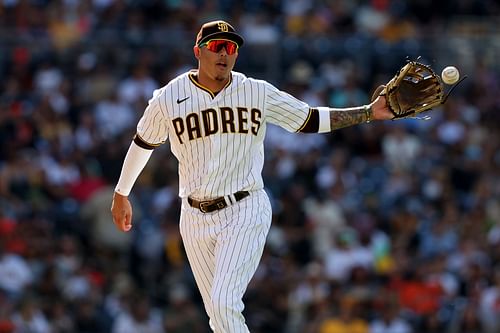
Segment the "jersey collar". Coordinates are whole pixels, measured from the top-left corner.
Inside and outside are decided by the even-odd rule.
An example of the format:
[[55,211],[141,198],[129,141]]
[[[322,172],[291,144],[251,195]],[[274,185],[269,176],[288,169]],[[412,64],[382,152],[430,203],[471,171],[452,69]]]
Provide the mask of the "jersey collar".
[[232,82],[232,73],[230,73],[230,77],[227,83],[219,92],[215,93],[213,92],[208,88],[198,82],[197,77],[197,72],[198,71],[194,70],[190,72],[189,72],[188,76],[192,83],[197,87],[209,93],[212,98],[212,99],[221,91],[228,87]]

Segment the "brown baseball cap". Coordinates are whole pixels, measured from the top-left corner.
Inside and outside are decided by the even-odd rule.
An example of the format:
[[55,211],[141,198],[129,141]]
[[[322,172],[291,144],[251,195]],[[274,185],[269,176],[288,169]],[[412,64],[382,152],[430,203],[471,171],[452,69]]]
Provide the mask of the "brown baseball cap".
[[236,33],[235,29],[230,24],[226,22],[221,20],[216,20],[218,21],[213,21],[203,24],[200,30],[197,35],[196,41],[196,45],[199,45],[208,40],[213,39],[227,39],[236,43],[240,48],[244,42],[243,37]]

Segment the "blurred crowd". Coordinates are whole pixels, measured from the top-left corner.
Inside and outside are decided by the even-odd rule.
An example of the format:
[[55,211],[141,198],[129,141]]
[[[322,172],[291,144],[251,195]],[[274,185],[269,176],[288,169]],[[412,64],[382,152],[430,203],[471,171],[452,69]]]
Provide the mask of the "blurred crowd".
[[[108,333],[208,333],[208,321],[183,251],[178,228],[177,166],[167,144],[157,149],[130,195],[134,206],[134,230],[129,234],[116,231],[109,211],[114,187],[138,120],[154,90],[182,72],[197,65],[192,54],[193,40],[201,23],[218,17],[229,21],[247,38],[235,70],[266,80],[314,106],[343,107],[366,104],[375,86],[387,81],[409,56],[430,62],[438,70],[452,63],[469,76],[427,121],[413,119],[365,124],[323,135],[290,134],[277,127],[268,127],[264,179],[275,212],[263,258],[245,296],[245,315],[251,331],[257,333],[433,333],[500,333],[500,70],[498,60],[500,3],[493,0],[423,1],[369,0],[210,0],[56,0],[2,0],[0,8],[0,333]],[[439,45],[457,39],[457,49],[446,57]],[[482,37],[480,45],[471,43]]]

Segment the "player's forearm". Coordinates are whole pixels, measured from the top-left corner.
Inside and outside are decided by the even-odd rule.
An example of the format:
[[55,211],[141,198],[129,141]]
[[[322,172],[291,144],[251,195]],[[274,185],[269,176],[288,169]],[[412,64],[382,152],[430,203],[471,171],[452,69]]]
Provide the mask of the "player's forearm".
[[373,118],[373,113],[371,105],[365,105],[363,106],[347,108],[330,108],[329,110],[331,131],[342,128],[348,127],[354,125],[371,121]]
[[335,108],[323,107],[311,108],[309,116],[302,127],[297,131],[305,133],[327,133],[339,129],[362,123],[366,123],[379,117],[374,117],[373,104],[356,107],[346,108]]
[[134,142],[132,142],[123,163],[122,169],[119,180],[115,189],[115,192],[123,196],[128,196],[133,186],[139,175],[144,168],[148,161],[151,155],[153,150],[145,149],[140,147]]

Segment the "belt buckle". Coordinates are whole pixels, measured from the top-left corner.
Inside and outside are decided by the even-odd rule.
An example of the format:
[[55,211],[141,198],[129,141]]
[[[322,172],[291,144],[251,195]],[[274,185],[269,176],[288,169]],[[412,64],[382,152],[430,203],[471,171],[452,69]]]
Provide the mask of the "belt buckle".
[[202,201],[199,206],[201,207],[199,208],[202,213],[208,213],[208,212],[205,207],[209,205],[210,202],[208,201]]

